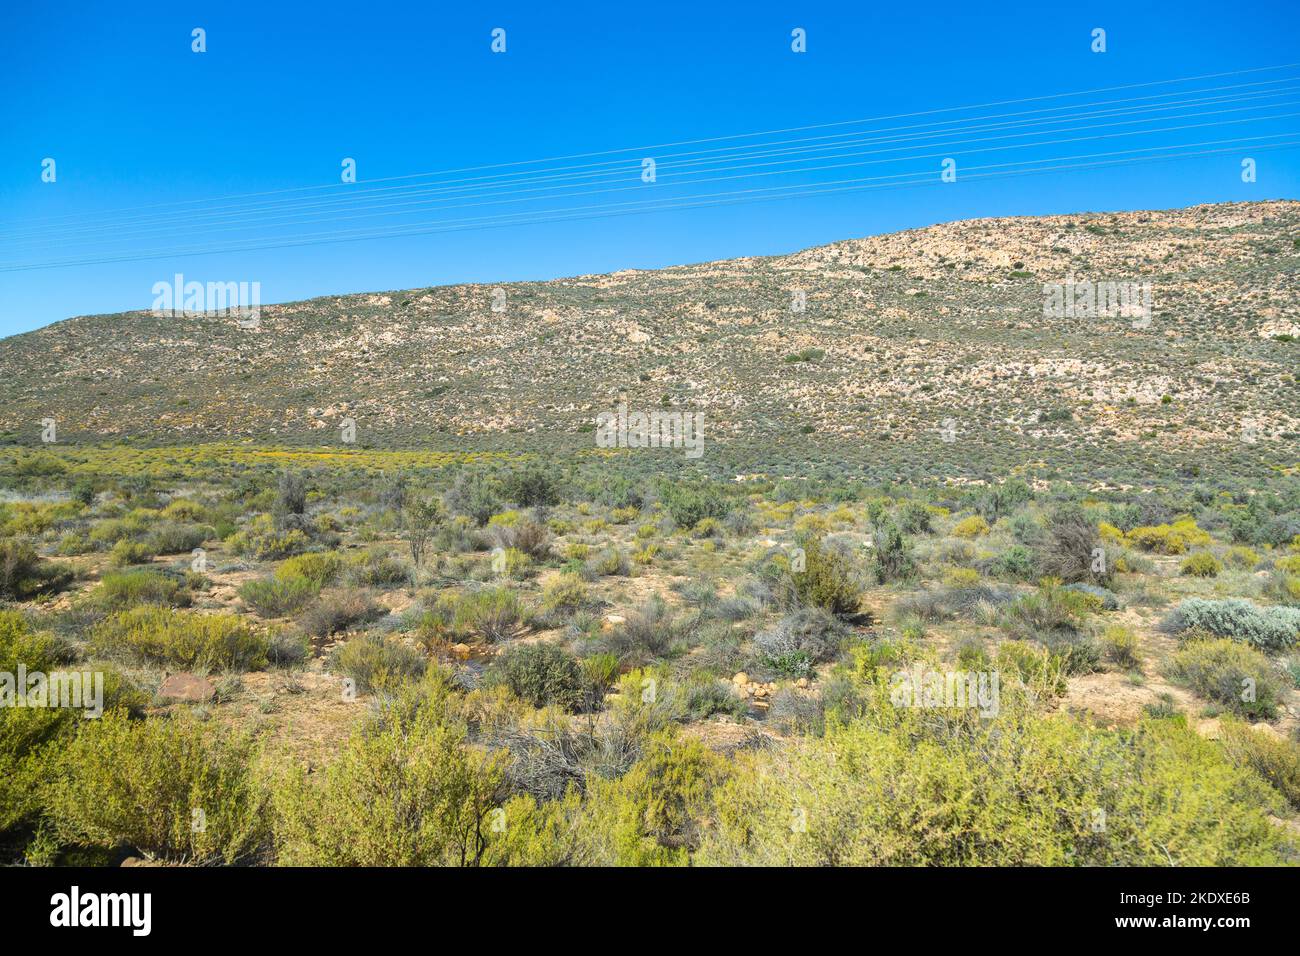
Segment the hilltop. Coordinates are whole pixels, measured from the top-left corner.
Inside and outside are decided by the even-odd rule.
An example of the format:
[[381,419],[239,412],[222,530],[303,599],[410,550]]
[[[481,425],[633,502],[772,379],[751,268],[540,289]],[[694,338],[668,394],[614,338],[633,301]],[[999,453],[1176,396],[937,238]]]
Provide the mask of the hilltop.
[[[136,439],[169,443],[245,438],[299,444],[336,444],[344,418],[356,420],[358,441],[383,447],[428,444],[588,447],[594,416],[625,398],[631,407],[704,412],[709,440],[751,463],[832,456],[848,461],[915,460],[919,448],[944,471],[992,456],[1011,466],[1064,455],[1086,464],[1102,459],[1138,467],[1155,460],[1272,461],[1300,433],[1297,371],[1300,327],[1300,202],[1280,201],[1199,206],[1176,210],[972,220],[835,243],[785,255],[494,286],[462,285],[329,297],[262,307],[259,328],[245,329],[231,316],[160,317],[144,312],[79,317],[0,341],[0,430],[22,445],[39,441],[40,418],[56,418],[61,442]],[[1145,324],[1126,316],[1045,318],[1043,284],[1073,281],[1149,283],[1153,308]]]

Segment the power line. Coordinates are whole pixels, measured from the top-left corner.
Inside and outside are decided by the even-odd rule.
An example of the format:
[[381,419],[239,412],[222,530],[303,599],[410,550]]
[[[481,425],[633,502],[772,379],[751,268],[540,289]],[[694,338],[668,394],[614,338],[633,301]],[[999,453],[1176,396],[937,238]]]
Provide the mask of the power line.
[[[847,120],[754,132],[684,140],[673,142],[571,154],[545,158],[463,167],[447,170],[408,174],[361,181],[368,183],[385,182],[464,172],[472,172],[633,152],[643,153],[653,150],[821,129],[985,108],[1112,92],[1287,69],[1300,66],[1300,61],[1285,64],[1177,78],[1004,100],[961,106],[893,114],[863,119]],[[122,208],[101,213],[108,214],[155,208],[163,208],[200,203],[292,193],[315,189],[336,189],[349,184],[329,183],[190,200],[180,200]],[[78,218],[74,213],[53,218]]]
[[[1007,133],[949,144],[926,144],[943,148],[943,152],[937,153],[816,166],[798,166],[794,168],[672,181],[661,186],[670,188],[736,179],[803,174],[852,166],[935,158],[946,153],[961,155],[989,152],[1005,152],[1123,136],[1137,136],[1166,133],[1192,129],[1292,118],[1295,112],[1205,123],[1162,127],[1091,136],[1073,137],[1013,145],[1003,145],[972,149],[965,148],[971,143],[1046,135],[1063,132],[1109,128],[1147,122],[1146,118],[1047,131],[1034,131],[1023,133]],[[569,189],[592,184],[576,183],[566,187],[552,187],[551,193],[524,199],[492,198],[477,202],[461,203],[443,207],[447,209],[468,208],[489,205],[510,205],[526,202],[551,201],[586,195],[597,195],[645,188],[644,184],[629,185],[587,190],[562,196],[555,194],[555,188]],[[366,207],[356,214],[306,220],[290,213],[298,221],[278,224],[275,228],[289,228],[300,224],[334,222],[371,218],[384,215],[410,215],[414,210],[396,213],[381,211],[396,206],[418,207],[447,202],[452,198],[475,198],[470,196],[417,200]],[[148,237],[148,232],[173,232],[177,229],[193,229],[193,222],[152,227],[104,240],[74,240],[73,245],[101,245]],[[723,167],[703,172],[729,172],[779,165],[789,165],[806,160],[779,160],[775,162]],[[207,224],[203,227],[210,232],[237,230],[256,220],[245,219]],[[1180,119],[1240,112],[1262,108],[1252,106],[1233,109],[1205,111],[1172,118]],[[843,154],[847,156],[875,156],[902,151],[910,147],[898,147],[893,149],[865,151]],[[65,237],[50,237],[40,242],[59,243]],[[1271,106],[1295,105],[1297,101],[1289,101]],[[814,160],[838,157],[818,155]],[[329,215],[322,212],[313,214],[318,217]]]
[[[603,212],[588,212],[610,207],[601,205],[540,213],[524,219],[529,214],[418,224],[359,235],[348,235],[347,231],[285,241],[273,241],[233,248],[202,248],[0,267],[4,273],[73,266],[261,251],[492,228],[609,218],[660,211],[724,206],[817,195],[932,184],[940,181],[932,175],[898,184],[881,182],[910,174],[897,174],[799,186],[785,186],[711,194],[719,198],[708,201],[710,194],[648,206],[638,203],[620,203],[615,206],[637,205],[637,209]],[[1064,170],[1090,169],[1234,152],[1236,146],[1188,153],[1187,147],[1210,144],[1187,144],[1178,151],[1158,156],[1047,166],[1029,169],[959,175],[957,183]],[[1256,151],[1300,146],[1300,139],[1270,144],[1258,143],[1253,147]],[[1238,144],[1293,134],[1285,133],[1215,142]],[[1053,160],[1035,160],[970,168],[981,170]],[[1096,155],[1106,156],[1148,151],[1164,147],[1147,148]],[[785,192],[765,196],[743,195],[776,190]],[[1095,159],[1093,155],[1055,159]]]

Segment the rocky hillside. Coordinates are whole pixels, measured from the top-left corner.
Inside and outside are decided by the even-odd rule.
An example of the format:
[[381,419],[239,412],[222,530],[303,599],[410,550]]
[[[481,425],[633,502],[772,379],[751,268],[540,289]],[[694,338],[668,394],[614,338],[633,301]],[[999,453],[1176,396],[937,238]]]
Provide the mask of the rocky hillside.
[[[966,441],[1042,457],[1057,449],[1120,448],[1140,457],[1233,446],[1294,458],[1300,403],[1300,202],[1262,202],[1146,212],[971,220],[818,247],[793,254],[499,286],[465,285],[324,298],[263,308],[258,329],[241,328],[231,316],[159,317],[146,312],[79,317],[0,342],[0,428],[11,442],[37,443],[42,418],[56,418],[61,442],[128,437],[186,443],[221,437],[327,444],[338,441],[343,419],[355,419],[358,440],[377,444],[497,441],[587,443],[595,416],[625,398],[632,407],[704,412],[709,440],[764,448],[836,445],[870,455],[924,442],[940,456],[960,458]],[[1151,315],[1046,317],[1044,283],[1150,283]]]

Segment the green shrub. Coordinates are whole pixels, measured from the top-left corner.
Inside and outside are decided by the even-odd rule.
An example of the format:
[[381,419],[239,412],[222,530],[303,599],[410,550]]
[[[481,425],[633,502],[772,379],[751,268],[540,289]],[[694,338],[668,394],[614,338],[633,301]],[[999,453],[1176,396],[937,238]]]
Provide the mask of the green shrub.
[[833,660],[839,653],[848,635],[847,629],[827,611],[817,607],[798,609],[757,634],[754,639],[755,650],[761,664],[790,677],[809,677],[815,665]]
[[989,533],[990,528],[988,523],[981,515],[972,515],[960,521],[953,527],[952,532],[956,537],[969,539]]
[[878,528],[874,538],[873,561],[872,570],[877,582],[881,584],[908,579],[915,575],[917,568],[910,544],[899,528],[891,522],[886,521],[883,526]]
[[566,612],[573,611],[583,606],[588,597],[586,584],[578,574],[564,573],[554,578],[543,588],[541,602],[544,609],[549,612],[561,611]]
[[188,668],[204,667],[218,669],[255,670],[266,666],[267,639],[234,615],[189,613],[163,607],[146,605],[121,612],[103,621],[91,631],[91,645],[97,652],[112,656],[123,656],[146,662]]
[[0,540],[0,599],[25,600],[42,593],[57,591],[71,582],[74,573],[67,567],[41,559],[30,542],[22,539],[11,538]]
[[694,528],[705,518],[724,518],[729,509],[728,502],[714,485],[702,485],[663,481],[660,486],[660,500],[678,528]]
[[518,636],[532,624],[532,613],[512,589],[501,587],[491,587],[466,593],[457,600],[454,612],[453,627],[459,632],[476,636],[489,643],[496,643]]
[[68,532],[61,536],[57,549],[58,553],[63,556],[75,556],[87,553],[92,549],[88,540],[76,532]]
[[1211,552],[1199,552],[1187,557],[1182,563],[1179,572],[1183,575],[1202,577],[1217,577],[1222,570],[1222,566],[1217,558]]
[[246,582],[238,589],[239,596],[264,617],[279,617],[295,613],[304,607],[319,594],[319,586],[304,577],[283,575],[278,570],[274,577]]
[[575,657],[554,644],[537,643],[519,645],[506,650],[495,659],[484,674],[485,686],[505,686],[521,699],[538,708],[551,705],[575,712],[589,705],[593,696],[592,688],[580,663]]
[[796,738],[779,754],[738,755],[734,776],[715,791],[713,817],[696,860],[725,865],[1121,866],[1280,864],[1295,850],[1270,817],[1280,803],[1261,781],[1228,763],[1217,748],[1176,721],[1143,721],[1132,731],[1098,731],[1063,715],[1043,715],[1018,702],[1004,687],[998,719],[982,721],[976,716],[941,720],[919,709],[868,706],[867,715],[844,724],[829,722],[824,736]]
[[1102,637],[1102,647],[1105,658],[1111,663],[1126,669],[1136,668],[1140,663],[1137,653],[1138,644],[1136,636],[1130,629],[1121,625],[1113,625],[1106,628]]
[[323,640],[334,634],[360,624],[376,620],[388,613],[385,608],[375,603],[368,592],[346,588],[339,588],[322,593],[299,618],[299,624],[305,633],[319,640]]
[[630,563],[626,554],[614,548],[604,548],[588,559],[585,566],[591,574],[601,576],[626,576],[630,571]]
[[187,553],[202,546],[206,540],[214,534],[211,528],[197,525],[174,522],[167,522],[160,525],[150,533],[147,543],[149,549],[158,554],[168,554]]
[[647,664],[676,652],[689,634],[689,623],[678,619],[669,606],[659,595],[655,594],[627,614],[624,621],[616,626],[605,639],[608,650],[619,658],[622,663],[635,666]]
[[1213,638],[1187,641],[1170,658],[1169,673],[1171,678],[1186,685],[1199,696],[1226,706],[1235,713],[1254,718],[1273,718],[1286,688],[1276,665],[1254,648],[1227,638]]
[[173,861],[195,863],[257,861],[270,842],[264,810],[266,798],[251,769],[256,750],[248,738],[225,734],[218,726],[185,719],[131,721],[121,710],[115,710],[96,721],[88,721],[47,767],[53,775],[46,797],[47,811],[59,841],[69,845],[107,849],[125,848]]
[[363,693],[395,690],[401,683],[420,678],[425,672],[429,663],[418,651],[389,637],[375,634],[365,634],[338,645],[331,654],[331,669],[355,681],[356,688]]
[[446,686],[436,675],[421,686],[422,697],[407,705],[395,704],[379,719],[370,721],[358,731],[324,772],[307,777],[301,770],[285,776],[273,789],[278,863],[291,866],[473,866],[482,863],[491,829],[490,817],[504,796],[499,758],[465,747],[465,727],[449,717]]
[[275,571],[275,576],[279,578],[304,578],[316,585],[318,589],[333,583],[343,567],[343,559],[336,552],[308,552],[285,560]]
[[903,532],[912,535],[932,532],[932,511],[925,505],[918,502],[907,502],[898,510],[898,524]]
[[186,608],[191,602],[190,592],[184,581],[170,575],[149,569],[139,569],[130,571],[104,573],[96,597],[97,601],[110,608],[119,610],[143,604],[152,604]]
[[821,608],[835,615],[848,616],[857,613],[861,599],[861,583],[859,574],[849,556],[842,551],[827,545],[823,537],[810,537],[803,542],[804,570],[791,570],[791,583],[795,599],[800,606]]
[[1022,596],[1004,608],[999,619],[999,625],[1012,637],[1019,640],[1038,640],[1048,644],[1055,639],[1070,638],[1087,633],[1090,614],[1101,605],[1098,599],[1085,593],[1069,590],[1053,579],[1045,579],[1035,591]]
[[1300,745],[1293,740],[1277,737],[1266,731],[1255,730],[1240,720],[1225,717],[1220,722],[1220,743],[1234,764],[1252,769],[1276,788],[1294,809],[1300,810]]
[[709,814],[711,795],[728,774],[727,762],[699,743],[664,731],[650,737],[639,760],[619,779],[593,779],[587,798],[578,807],[570,803],[567,822],[568,863],[593,866],[664,866],[685,865],[703,837]]
[[409,583],[411,574],[410,568],[401,560],[387,551],[379,550],[372,550],[363,553],[349,563],[346,572],[347,582],[355,586],[365,586],[385,588]]
[[112,547],[110,553],[109,564],[113,567],[124,567],[136,564],[150,563],[155,555],[145,543],[123,538]]
[[1260,561],[1258,553],[1249,547],[1239,546],[1234,546],[1227,549],[1224,556],[1225,562],[1229,567],[1244,570],[1253,569]]

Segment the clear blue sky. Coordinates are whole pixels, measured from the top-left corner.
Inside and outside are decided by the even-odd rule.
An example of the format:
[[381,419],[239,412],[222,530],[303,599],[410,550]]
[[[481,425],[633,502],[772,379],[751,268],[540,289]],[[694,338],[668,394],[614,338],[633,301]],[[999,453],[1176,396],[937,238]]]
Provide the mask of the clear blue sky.
[[[338,183],[341,158],[356,158],[360,182],[408,174],[843,121],[1300,62],[1300,6],[1293,0],[1228,3],[777,4],[528,4],[153,2],[124,3],[6,4],[0,16],[0,53],[5,89],[0,114],[0,266],[78,253],[65,239],[53,243],[42,221],[99,224],[122,208]],[[1181,206],[1193,203],[1300,196],[1300,150],[1243,150],[1161,163],[896,189],[867,190],[781,201],[360,242],[0,273],[0,335],[20,332],[70,316],[150,307],[152,285],[180,271],[189,279],[260,281],[264,304],[329,294],[453,283],[521,280],[789,251],[828,241],[971,217]],[[1293,118],[1169,134],[1185,143],[1300,130]],[[1107,98],[1300,76],[1294,69],[1108,94]],[[1227,106],[1300,113],[1300,93]],[[1061,156],[1120,149],[1137,143],[1120,139],[1055,147]],[[117,232],[114,253],[157,249],[159,241]],[[182,224],[171,245],[212,241],[214,233]],[[408,210],[402,224],[441,215],[499,214],[489,207],[450,213]],[[947,149],[963,166],[1016,159],[986,153],[969,156]],[[898,169],[877,165],[819,176],[883,176]],[[1250,154],[1259,162],[1257,183],[1241,182],[1240,159]],[[507,29],[507,53],[495,56],[488,45],[493,27]],[[1092,28],[1107,29],[1107,53],[1090,52]],[[808,52],[792,53],[790,30],[806,28]],[[192,28],[207,30],[207,53],[191,53]],[[57,161],[57,183],[41,183],[43,158]],[[307,231],[374,225],[364,220],[310,227]],[[626,180],[636,185],[640,153],[632,152]],[[716,190],[773,185],[723,182]],[[11,234],[45,236],[36,246]]]

